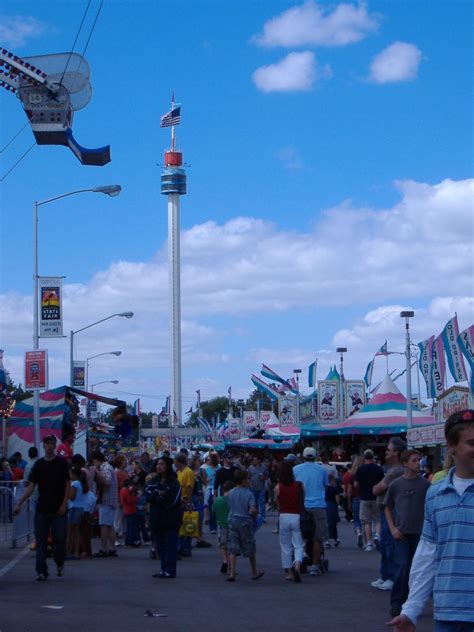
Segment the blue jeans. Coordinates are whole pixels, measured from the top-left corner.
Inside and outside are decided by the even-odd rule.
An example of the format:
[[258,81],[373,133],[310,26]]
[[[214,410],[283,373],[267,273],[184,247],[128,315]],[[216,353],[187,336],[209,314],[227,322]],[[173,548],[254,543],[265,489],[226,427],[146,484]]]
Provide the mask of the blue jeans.
[[355,530],[360,532],[361,530],[362,532],[362,527],[360,519],[360,497],[357,497],[352,499],[352,507],[353,525]]
[[404,534],[404,540],[398,540],[394,539],[394,584],[391,593],[391,605],[402,606],[408,597],[409,589],[409,576],[413,558],[420,538],[420,534]]
[[138,535],[139,535],[138,539],[142,538],[142,540],[146,543],[150,541],[150,536],[149,531],[146,525],[145,515],[137,513],[136,515],[137,527]]
[[216,532],[217,530],[217,521],[215,513],[212,512],[212,508],[214,500],[213,493],[211,493],[208,503],[209,519],[209,528],[211,532]]
[[180,552],[188,553],[191,554],[192,550],[192,538],[187,536],[179,536],[178,541],[178,548]]
[[160,559],[161,567],[161,571],[166,572],[174,576],[176,575],[178,536],[179,528],[174,528],[165,529],[155,532],[158,554]]
[[381,521],[381,528],[380,547],[379,547],[381,555],[380,576],[384,581],[388,579],[393,580],[394,576],[394,540],[389,529],[385,516],[384,511],[381,511],[380,515]]
[[265,520],[266,514],[265,508],[266,502],[266,492],[265,488],[260,489],[262,490],[257,490],[253,489],[249,490],[253,493],[258,512]]
[[138,527],[137,514],[133,514],[125,516],[126,522],[126,535],[125,544],[128,546],[132,546],[140,541],[140,536]]
[[474,622],[456,621],[445,621],[435,620],[435,632],[472,632],[474,628]]
[[36,544],[36,573],[48,573],[47,560],[47,551],[49,531],[51,530],[53,545],[53,558],[57,566],[63,566],[65,558],[66,550],[67,514],[60,516],[55,514],[36,511],[35,515],[34,524]]

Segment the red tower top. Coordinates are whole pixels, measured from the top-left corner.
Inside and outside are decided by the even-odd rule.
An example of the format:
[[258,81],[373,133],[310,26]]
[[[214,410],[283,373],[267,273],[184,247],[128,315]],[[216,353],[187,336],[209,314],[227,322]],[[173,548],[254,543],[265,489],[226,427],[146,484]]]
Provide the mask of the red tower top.
[[164,155],[164,162],[166,167],[180,167],[182,164],[182,152],[172,151],[174,150],[167,150]]

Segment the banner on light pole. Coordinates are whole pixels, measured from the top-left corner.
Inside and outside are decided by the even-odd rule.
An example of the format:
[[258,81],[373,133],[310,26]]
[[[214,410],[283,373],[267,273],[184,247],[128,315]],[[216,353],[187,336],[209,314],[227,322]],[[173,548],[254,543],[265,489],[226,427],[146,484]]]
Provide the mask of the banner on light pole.
[[39,292],[40,316],[39,320],[40,324],[40,337],[63,337],[62,300],[62,277],[39,277]]
[[48,389],[48,355],[46,350],[37,350],[25,352],[25,390],[36,389]]
[[86,363],[85,361],[74,361],[73,366],[73,386],[79,388],[85,388],[85,383]]

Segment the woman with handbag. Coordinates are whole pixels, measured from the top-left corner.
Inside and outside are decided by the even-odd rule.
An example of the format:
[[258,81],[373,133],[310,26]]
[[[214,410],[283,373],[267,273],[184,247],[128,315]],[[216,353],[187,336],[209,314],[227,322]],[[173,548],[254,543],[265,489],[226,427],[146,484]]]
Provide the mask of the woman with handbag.
[[161,457],[156,464],[156,475],[149,482],[146,487],[146,498],[150,508],[150,527],[153,534],[153,539],[156,543],[161,565],[161,571],[152,576],[156,578],[176,578],[176,570],[178,539],[178,535],[182,520],[181,493],[181,488],[173,468],[173,460],[167,457]]
[[297,583],[301,582],[300,566],[303,560],[304,550],[304,544],[300,524],[300,516],[304,507],[304,488],[302,483],[295,480],[292,466],[284,461],[279,464],[277,471],[278,483],[275,488],[275,500],[280,511],[279,522],[279,534],[282,565],[286,573],[285,580],[293,580]]

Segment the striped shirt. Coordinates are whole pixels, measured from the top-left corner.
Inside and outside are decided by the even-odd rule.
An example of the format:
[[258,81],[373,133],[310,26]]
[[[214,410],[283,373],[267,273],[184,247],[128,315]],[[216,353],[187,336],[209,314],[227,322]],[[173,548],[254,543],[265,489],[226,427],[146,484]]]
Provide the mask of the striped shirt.
[[436,545],[436,567],[433,593],[434,619],[444,621],[463,621],[474,622],[474,481],[469,485],[460,496],[455,489],[453,483],[454,468],[452,468],[447,477],[431,487],[426,495],[425,516],[422,539]]

